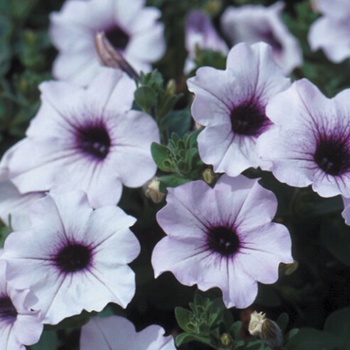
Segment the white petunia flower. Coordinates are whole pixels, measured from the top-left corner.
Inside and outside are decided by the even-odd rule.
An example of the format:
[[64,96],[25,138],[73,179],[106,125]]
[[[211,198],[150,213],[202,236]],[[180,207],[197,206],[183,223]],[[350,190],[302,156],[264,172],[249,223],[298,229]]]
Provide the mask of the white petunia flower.
[[161,58],[165,51],[165,41],[163,37],[163,24],[157,22],[161,14],[158,9],[151,7],[145,7],[145,0],[134,0],[130,1],[120,0],[95,0],[85,1],[78,0],[66,2],[61,11],[51,15],[51,25],[50,32],[52,41],[60,52],[54,63],[53,74],[57,79],[70,81],[85,87],[100,72],[101,67],[95,45],[95,37],[97,33],[104,32],[111,43],[136,70],[147,72],[151,70],[151,64]]
[[140,251],[140,244],[129,228],[137,221],[132,217],[127,215],[119,208],[115,206],[105,206],[93,210],[90,205],[85,194],[81,191],[73,191],[61,194],[57,193],[50,193],[44,198],[32,203],[30,215],[32,226],[30,230],[12,232],[5,241],[4,251],[1,258],[7,261],[8,265],[7,274],[8,279],[14,287],[20,289],[29,287],[37,298],[36,302],[30,305],[33,310],[40,310],[44,318],[44,323],[56,324],[63,319],[80,313],[84,310],[90,311],[100,311],[110,302],[116,303],[125,308],[132,298],[135,292],[135,280],[134,273],[127,264],[136,258]]

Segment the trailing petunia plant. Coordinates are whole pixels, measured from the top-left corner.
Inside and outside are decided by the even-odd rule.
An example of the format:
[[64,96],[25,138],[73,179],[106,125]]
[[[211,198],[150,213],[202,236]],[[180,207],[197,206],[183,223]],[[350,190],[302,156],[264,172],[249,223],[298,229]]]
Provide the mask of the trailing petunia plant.
[[350,109],[350,8],[348,0],[10,0],[0,1],[0,349],[9,350],[246,350],[350,350]]

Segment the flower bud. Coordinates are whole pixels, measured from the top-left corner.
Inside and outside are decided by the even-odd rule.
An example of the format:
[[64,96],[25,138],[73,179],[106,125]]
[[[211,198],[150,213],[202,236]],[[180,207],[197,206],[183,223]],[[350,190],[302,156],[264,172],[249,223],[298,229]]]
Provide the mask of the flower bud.
[[223,333],[220,338],[221,342],[222,345],[226,347],[231,345],[233,342],[232,337],[227,333]]
[[214,16],[218,14],[221,11],[222,7],[222,1],[220,0],[209,0],[204,7],[204,8],[210,15]]
[[283,345],[283,335],[282,331],[276,322],[266,318],[265,314],[261,312],[257,313],[255,310],[251,315],[251,317],[248,329],[250,334],[258,337],[263,340],[272,347],[277,347]]
[[132,78],[140,82],[140,77],[133,67],[129,64],[116,48],[113,47],[107,38],[104,32],[96,33],[95,40],[95,45],[97,54],[99,58],[101,64],[108,67],[121,69],[123,71],[127,74]]
[[159,179],[155,177],[156,178],[152,179],[150,183],[149,183],[145,192],[145,195],[149,198],[155,203],[157,204],[163,201],[164,197],[165,197],[165,193],[161,192],[159,188],[160,183]]
[[175,95],[176,91],[176,83],[174,79],[172,79],[168,81],[166,88],[166,94],[169,96]]
[[320,13],[318,2],[318,0],[310,0],[310,6],[313,12],[318,13]]
[[299,262],[298,261],[294,261],[293,263],[281,265],[283,266],[283,273],[288,276],[295,272],[297,270],[299,266]]
[[207,168],[203,171],[202,175],[205,182],[209,184],[209,185],[214,183],[215,179],[215,175],[213,171],[211,170],[213,169]]

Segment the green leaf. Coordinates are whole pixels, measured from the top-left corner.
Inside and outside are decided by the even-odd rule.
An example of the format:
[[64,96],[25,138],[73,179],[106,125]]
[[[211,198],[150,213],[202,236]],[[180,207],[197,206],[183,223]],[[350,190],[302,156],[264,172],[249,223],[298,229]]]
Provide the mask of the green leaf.
[[175,105],[181,97],[181,95],[172,95],[170,96],[164,97],[161,101],[160,105],[159,103],[158,118],[161,120],[171,112]]
[[257,339],[252,340],[248,341],[248,345],[247,343],[246,349],[253,350],[272,350],[272,349],[265,341]]
[[6,239],[8,236],[12,231],[9,227],[5,226],[4,226],[0,228],[0,247],[2,248],[4,245],[4,243]]
[[52,330],[44,330],[38,343],[30,347],[31,350],[38,350],[57,349],[58,347],[58,339],[57,332]]
[[10,49],[9,45],[3,42],[0,42],[0,76],[4,76],[7,73],[10,68],[11,63],[12,53]]
[[299,331],[299,328],[295,328],[291,329],[288,333],[287,332],[286,339],[288,343]]
[[226,309],[226,308],[222,300],[222,298],[217,298],[213,300],[210,306],[210,313],[209,320],[209,324],[211,328],[217,325],[221,322],[223,321],[224,312]]
[[146,74],[142,73],[141,76],[142,85],[148,86],[152,88],[157,91],[162,91],[163,89],[164,80],[161,73],[157,70],[153,70],[152,72]]
[[181,329],[182,329],[187,332],[193,332],[193,328],[190,326],[189,325],[191,322],[193,315],[191,314],[193,313],[188,310],[181,307],[176,307],[175,310],[175,315],[177,322]]
[[240,335],[241,335],[242,322],[241,321],[237,321],[233,323],[230,329],[230,332],[229,332],[233,337],[233,338],[237,340],[241,339]]
[[209,49],[201,49],[199,48],[196,53],[196,57],[195,61],[196,65],[196,69],[200,67],[206,66],[210,66],[221,70],[225,69],[226,65],[226,56],[220,52],[211,50]]
[[176,170],[172,160],[172,154],[171,152],[166,146],[153,142],[151,146],[151,152],[154,160],[160,170],[167,172],[172,172]]
[[345,265],[350,266],[350,227],[345,224],[343,219],[339,218],[340,219],[328,220],[323,222],[321,228],[321,242],[324,247],[329,250],[332,255]]
[[161,182],[160,186],[160,190],[163,192],[165,192],[167,187],[176,187],[191,181],[193,181],[189,178],[187,178],[174,174],[170,175],[166,175],[159,177],[159,179]]
[[87,323],[90,319],[92,314],[87,312],[88,311],[83,310],[81,314],[73,316],[66,318],[57,324],[55,325],[48,325],[46,326],[48,330],[58,330],[69,329],[69,328],[73,329],[77,329],[81,327]]
[[183,344],[193,341],[197,341],[208,345],[211,346],[212,344],[210,338],[205,338],[199,335],[188,333],[181,333],[181,334],[177,336],[175,342],[178,347],[182,345]]
[[281,329],[284,334],[288,326],[289,320],[289,315],[287,313],[284,313],[280,314],[276,321],[276,322]]
[[324,330],[337,336],[341,344],[336,350],[346,350],[350,349],[350,307],[346,307],[346,308],[333,312],[327,319],[325,323]]
[[256,301],[258,303],[265,306],[270,307],[277,307],[281,305],[281,298],[279,294],[270,286],[261,284],[259,284],[259,288],[258,295]]
[[336,350],[340,346],[341,342],[336,336],[332,334],[327,332],[323,332],[319,330],[310,328],[302,328],[296,335],[291,338],[286,347],[287,350]]
[[149,113],[152,107],[154,107],[157,103],[157,93],[151,88],[147,86],[141,86],[135,91],[134,96],[135,101],[145,112]]
[[230,329],[232,329],[234,323],[234,319],[232,314],[230,310],[226,309],[225,309],[223,313],[223,322],[225,326],[225,330],[226,329],[228,333]]
[[223,315],[221,310],[216,310],[212,312],[211,311],[209,318],[209,324],[210,328],[211,328],[220,323],[222,319]]

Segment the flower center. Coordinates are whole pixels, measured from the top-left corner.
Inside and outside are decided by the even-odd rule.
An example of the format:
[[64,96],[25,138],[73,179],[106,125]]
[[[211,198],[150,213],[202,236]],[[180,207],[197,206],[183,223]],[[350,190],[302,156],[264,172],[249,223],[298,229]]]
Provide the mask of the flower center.
[[231,117],[231,127],[233,132],[239,134],[249,136],[258,136],[261,132],[264,127],[268,124],[268,120],[263,111],[261,107],[257,105],[254,101],[246,101],[237,106],[234,106],[231,112],[230,119]]
[[225,256],[229,256],[234,254],[239,249],[240,245],[239,237],[233,228],[226,226],[215,226],[211,227],[207,233],[207,240],[208,248],[213,251]]
[[107,38],[113,46],[115,48],[119,50],[124,50],[128,44],[130,37],[125,31],[118,26],[116,26],[107,30],[105,34]]
[[93,125],[86,126],[78,130],[77,140],[78,148],[86,154],[90,155],[99,160],[105,159],[109,152],[111,144],[111,140],[107,130],[103,124]]
[[338,138],[334,137],[322,137],[318,142],[314,156],[315,161],[324,172],[330,175],[335,176],[339,176],[345,173],[350,170],[350,152],[349,148],[346,143],[346,140],[342,140]]
[[0,299],[0,319],[2,320],[6,320],[11,323],[13,323],[16,318],[18,314],[16,309],[13,304],[11,299],[7,296],[1,296]]
[[282,51],[283,48],[280,42],[276,37],[272,30],[270,29],[266,30],[259,33],[260,34],[262,41],[263,41],[271,46],[274,50],[278,51]]
[[56,266],[60,268],[62,272],[67,273],[72,273],[86,269],[91,263],[92,257],[92,253],[90,248],[84,245],[77,243],[70,243],[61,249],[58,253],[54,259]]

